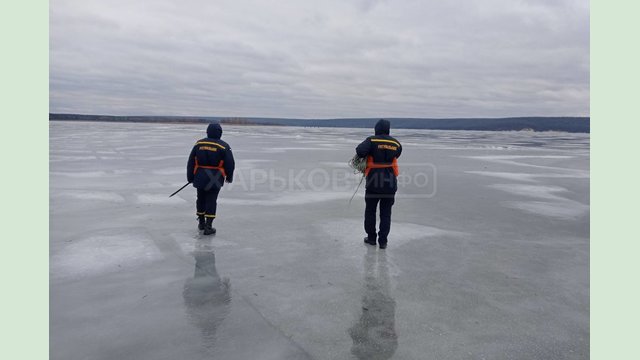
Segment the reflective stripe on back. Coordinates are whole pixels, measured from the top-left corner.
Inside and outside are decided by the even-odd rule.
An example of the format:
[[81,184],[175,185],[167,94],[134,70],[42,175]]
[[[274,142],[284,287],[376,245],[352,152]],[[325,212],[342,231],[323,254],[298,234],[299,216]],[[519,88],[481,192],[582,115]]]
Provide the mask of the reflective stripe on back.
[[227,149],[224,146],[214,142],[210,142],[200,141],[195,144],[197,145],[213,145],[218,147],[222,149]]
[[371,139],[372,142],[385,142],[394,144],[398,146],[400,146],[401,145],[397,142],[392,140],[380,139]]

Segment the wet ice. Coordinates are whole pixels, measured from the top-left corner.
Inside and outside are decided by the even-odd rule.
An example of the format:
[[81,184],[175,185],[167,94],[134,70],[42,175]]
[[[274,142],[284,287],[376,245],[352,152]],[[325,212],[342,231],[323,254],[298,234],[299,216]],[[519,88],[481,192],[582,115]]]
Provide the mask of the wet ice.
[[[284,189],[271,192],[268,181],[251,188],[227,185],[221,192],[216,237],[206,239],[196,231],[194,192],[190,186],[169,200],[168,195],[186,182],[186,157],[194,141],[205,135],[203,125],[52,122],[50,126],[50,321],[51,359],[116,358],[157,359],[321,359],[374,358],[414,359],[428,356],[437,359],[587,358],[589,354],[589,136],[585,134],[398,130],[393,133],[405,146],[400,162],[401,170],[412,171],[407,164],[431,164],[436,171],[437,185],[432,196],[414,196],[416,188],[403,188],[394,208],[389,246],[386,252],[362,246],[362,189],[349,207],[348,201],[359,179],[355,174],[345,189]],[[304,169],[340,169],[353,154],[355,145],[371,132],[366,129],[338,129],[225,126],[223,137],[233,146],[240,176],[249,179],[252,171],[272,171],[279,175]]]

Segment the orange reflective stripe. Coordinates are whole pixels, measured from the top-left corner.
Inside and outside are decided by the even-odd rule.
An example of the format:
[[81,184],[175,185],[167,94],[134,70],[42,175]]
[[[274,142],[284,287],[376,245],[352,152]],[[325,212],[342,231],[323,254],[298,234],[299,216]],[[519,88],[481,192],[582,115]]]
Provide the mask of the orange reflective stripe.
[[219,163],[218,166],[210,166],[200,165],[199,166],[197,156],[195,159],[195,164],[193,173],[195,174],[199,168],[207,169],[211,169],[220,171],[222,175],[226,178],[226,173],[223,166],[224,162],[222,159]]
[[365,176],[369,176],[368,175],[371,169],[388,168],[392,168],[395,176],[399,176],[399,169],[397,161],[397,158],[394,158],[391,164],[383,164],[375,163],[372,156],[368,156],[367,158],[367,162],[365,172]]

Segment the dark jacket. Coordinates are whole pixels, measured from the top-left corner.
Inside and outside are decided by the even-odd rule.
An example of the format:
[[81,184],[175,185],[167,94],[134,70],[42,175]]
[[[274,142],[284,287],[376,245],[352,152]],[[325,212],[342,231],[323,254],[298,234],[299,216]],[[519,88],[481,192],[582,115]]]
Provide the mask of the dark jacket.
[[[402,146],[399,141],[389,135],[390,125],[389,121],[382,119],[375,124],[375,135],[369,137],[356,147],[356,151],[357,155],[364,158],[372,157],[374,163],[379,164],[392,164],[393,160],[399,158],[402,152]],[[386,168],[375,168],[370,170],[366,180],[366,190],[373,193],[390,194],[397,192],[397,179],[391,167]]]
[[[194,187],[208,191],[214,189],[219,189],[223,186],[225,178],[220,170],[216,169],[208,169],[203,167],[217,167],[221,165],[225,172],[227,182],[231,183],[233,180],[233,175],[235,168],[235,163],[231,148],[225,141],[221,140],[222,129],[219,123],[211,123],[207,129],[207,137],[200,140],[195,144],[189,156],[187,167],[187,180],[193,183]],[[198,166],[196,169],[196,162]]]

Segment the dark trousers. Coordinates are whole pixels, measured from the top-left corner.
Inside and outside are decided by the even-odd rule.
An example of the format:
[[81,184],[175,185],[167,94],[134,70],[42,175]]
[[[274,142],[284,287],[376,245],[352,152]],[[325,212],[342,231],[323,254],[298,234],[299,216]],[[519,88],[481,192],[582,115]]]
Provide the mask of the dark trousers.
[[387,237],[390,231],[391,221],[391,210],[394,203],[394,194],[379,194],[368,192],[365,193],[365,214],[364,227],[368,237],[368,241],[374,243],[376,242],[376,214],[378,203],[380,206],[380,227],[377,235],[378,239],[378,243],[383,245],[387,243]]
[[217,198],[220,190],[215,188],[213,190],[207,191],[201,189],[197,189],[197,199],[196,203],[197,213],[198,216],[204,216],[207,218],[216,218]]

